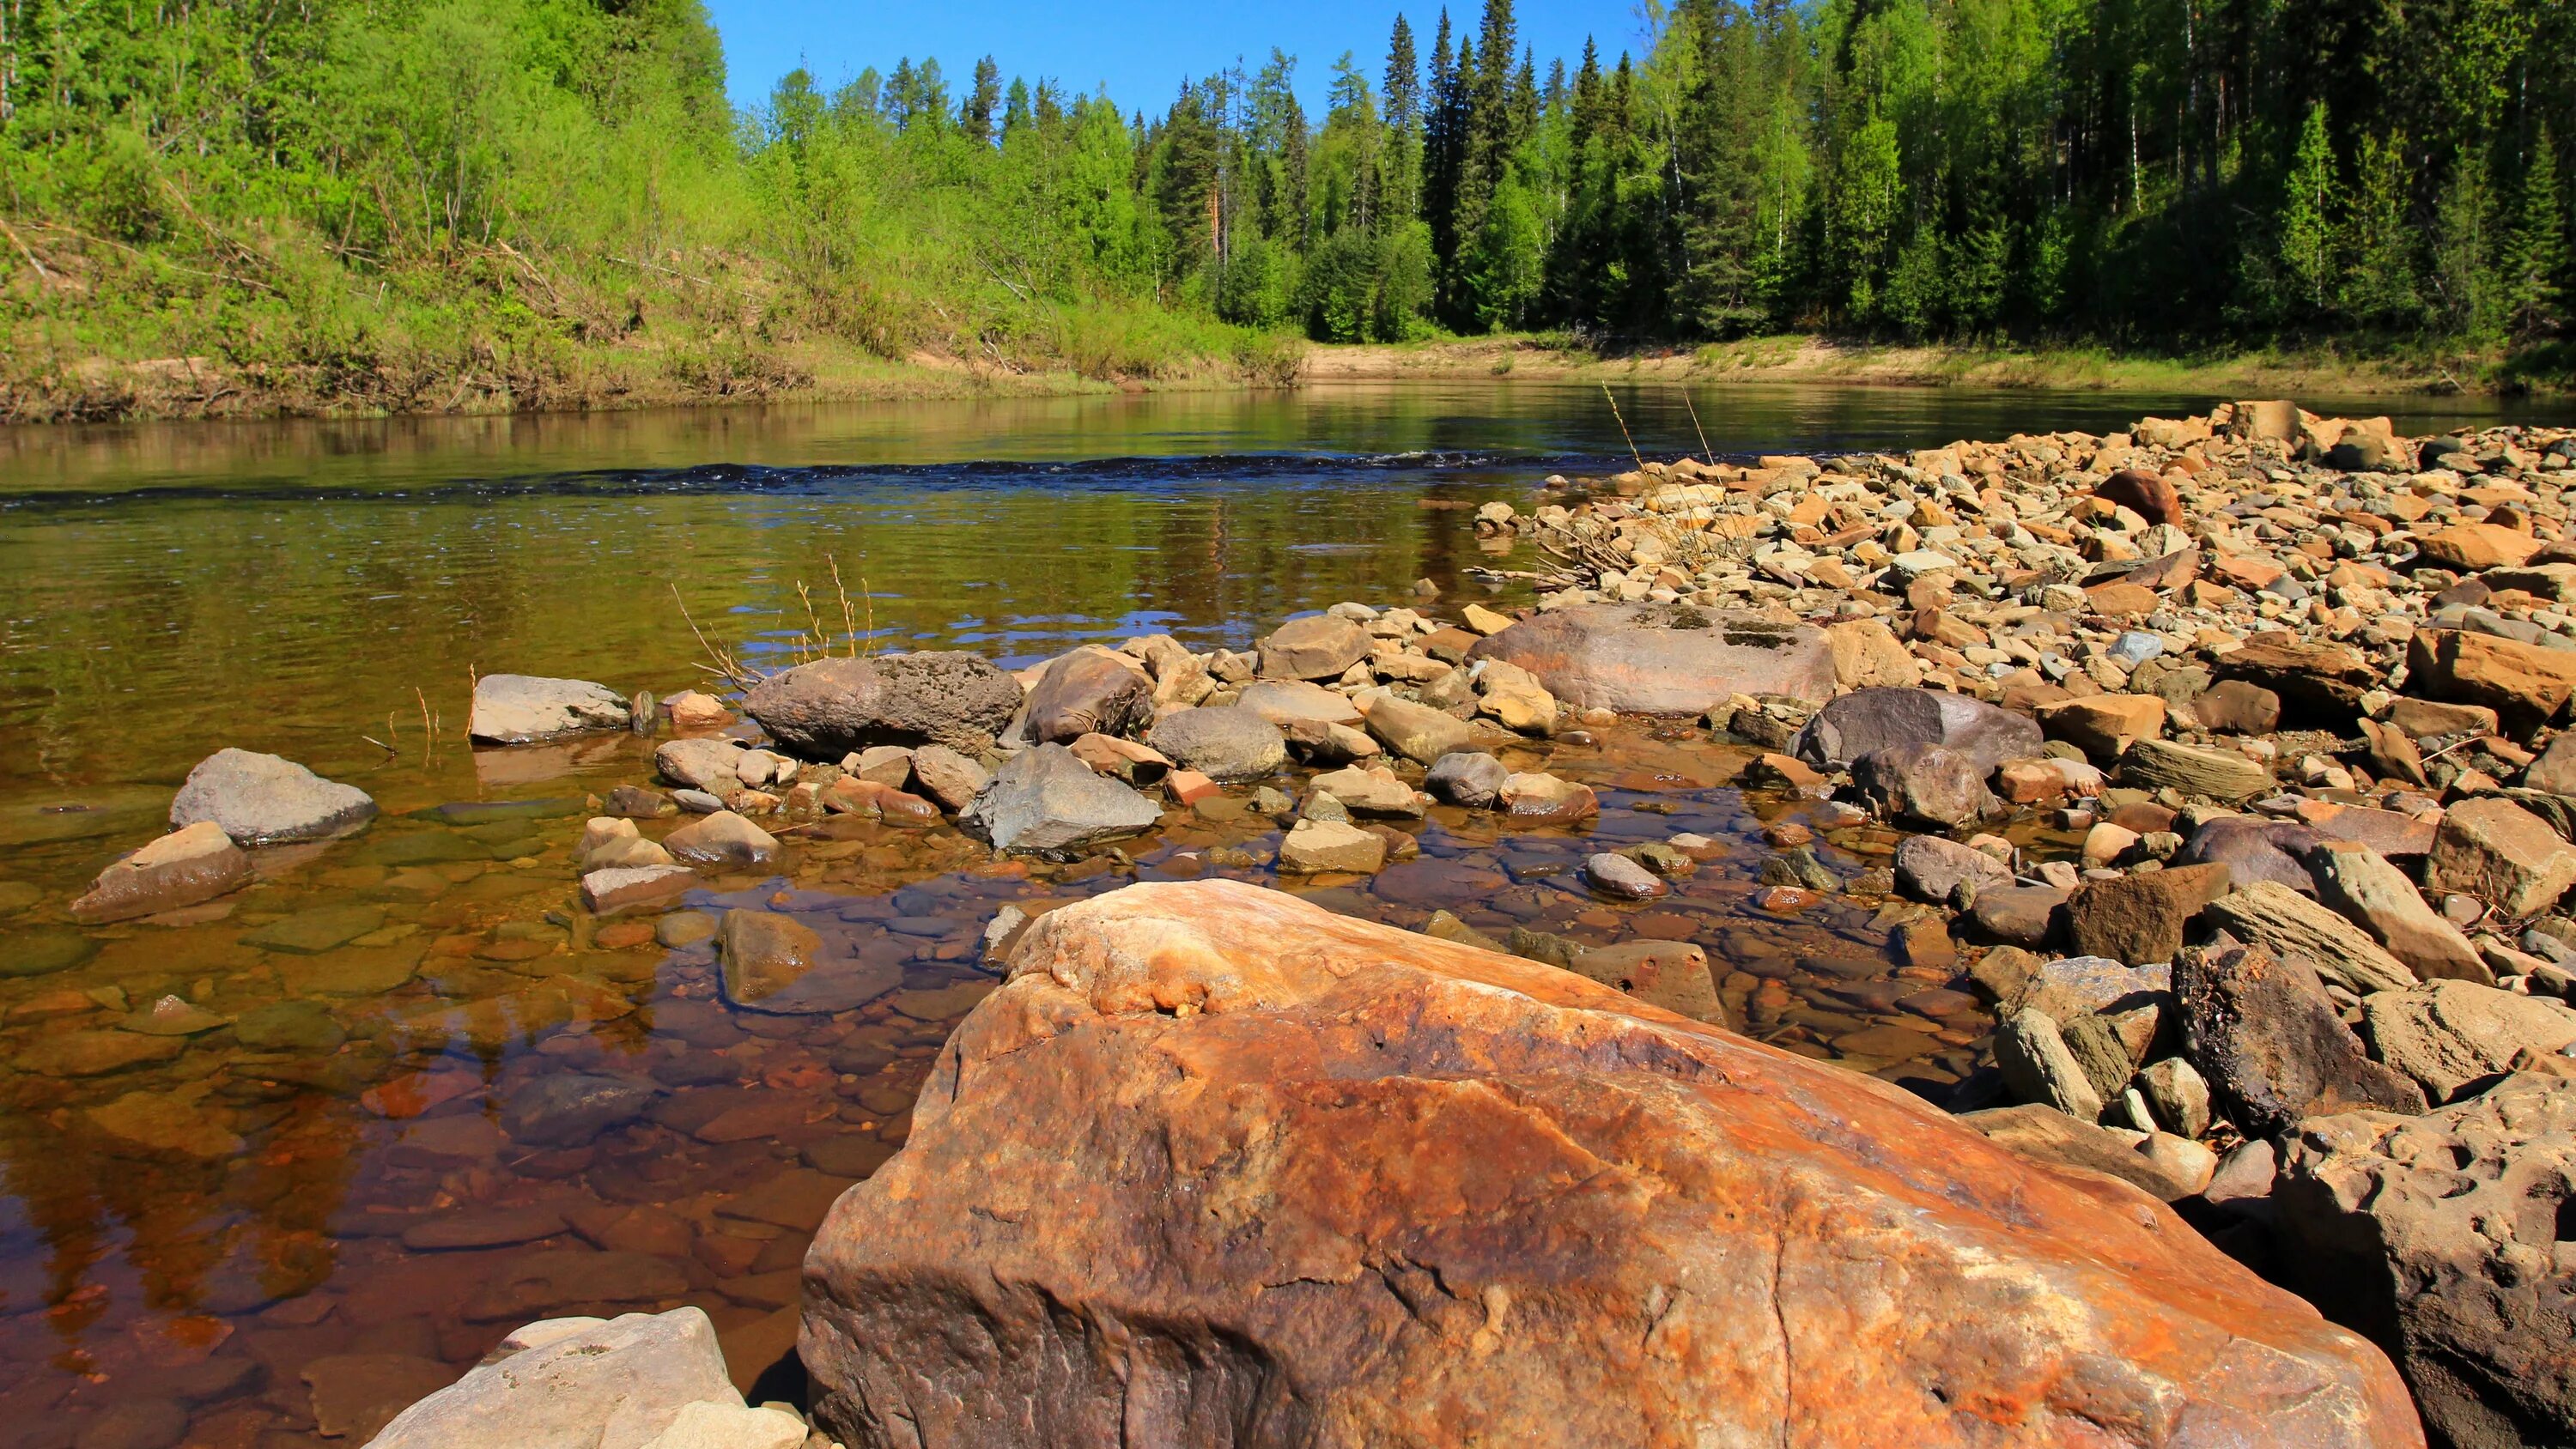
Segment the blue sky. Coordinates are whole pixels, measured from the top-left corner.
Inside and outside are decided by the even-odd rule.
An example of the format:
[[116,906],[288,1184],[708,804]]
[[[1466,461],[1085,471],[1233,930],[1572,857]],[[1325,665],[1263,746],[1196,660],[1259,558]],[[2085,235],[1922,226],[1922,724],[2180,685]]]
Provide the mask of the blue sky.
[[[921,0],[893,4],[858,0],[707,0],[724,42],[732,97],[739,106],[760,104],[780,75],[802,63],[829,89],[872,65],[889,72],[899,58],[937,56],[956,93],[979,57],[992,53],[1005,76],[1054,76],[1070,90],[1088,91],[1105,81],[1123,109],[1161,111],[1185,77],[1201,76],[1241,60],[1254,69],[1275,46],[1298,58],[1297,90],[1310,109],[1319,110],[1334,60],[1347,49],[1375,84],[1383,71],[1387,38],[1399,9],[1411,20],[1426,64],[1439,0],[1305,0],[1287,5],[1208,0]],[[1552,55],[1563,55],[1571,68],[1587,33],[1598,35],[1606,61],[1635,44],[1642,24],[1631,0],[1521,0],[1515,7],[1523,42],[1535,47],[1542,77]],[[1450,0],[1452,25],[1471,35],[1483,0]]]

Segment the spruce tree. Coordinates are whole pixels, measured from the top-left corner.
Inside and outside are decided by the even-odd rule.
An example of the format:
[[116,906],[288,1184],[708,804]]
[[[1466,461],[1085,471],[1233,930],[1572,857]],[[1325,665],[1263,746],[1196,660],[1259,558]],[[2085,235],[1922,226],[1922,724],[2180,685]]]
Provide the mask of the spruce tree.
[[2367,326],[2388,331],[2411,331],[2423,321],[2423,304],[2416,273],[2416,232],[2410,222],[2402,135],[2364,138],[2347,225],[2351,257],[2342,279],[2343,306],[2349,316]]
[[986,55],[974,66],[972,87],[961,107],[961,128],[970,140],[978,144],[988,144],[993,138],[994,113],[1001,100],[998,66],[992,56]]
[[1384,123],[1387,133],[1382,174],[1382,202],[1378,213],[1381,230],[1395,230],[1418,217],[1422,185],[1422,87],[1413,34],[1405,17],[1399,12],[1391,34],[1383,87]]
[[2465,146],[2456,156],[2442,192],[2431,233],[2431,285],[2438,304],[2437,323],[2446,334],[2466,339],[2483,339],[2491,335],[2497,324],[2495,257],[2491,251],[2491,207],[2483,149]]
[[2508,330],[2528,337],[2566,322],[2565,291],[2570,265],[2565,206],[2558,182],[2554,139],[2544,125],[2538,131],[2518,192],[2514,213],[2503,243],[2499,267],[2500,305]]

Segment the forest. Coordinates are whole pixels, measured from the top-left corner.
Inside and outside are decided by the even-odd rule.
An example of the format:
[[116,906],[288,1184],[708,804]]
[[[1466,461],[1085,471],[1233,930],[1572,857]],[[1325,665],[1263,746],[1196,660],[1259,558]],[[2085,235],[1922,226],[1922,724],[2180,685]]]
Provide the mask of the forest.
[[1606,3],[1602,22],[1635,41],[1542,60],[1518,37],[1511,0],[1395,18],[1391,34],[1334,59],[1320,117],[1298,100],[1297,59],[1273,51],[1145,104],[956,59],[904,58],[832,86],[795,71],[749,112],[727,104],[722,47],[698,0],[0,0],[0,417],[117,415],[156,385],[216,410],[227,391],[293,405],[426,409],[746,395],[912,367],[1101,379],[1292,376],[1302,345],[1533,331],[1604,350],[1797,332],[1915,342],[2080,342],[2135,350],[2302,345],[2462,351],[2529,378],[2569,375],[2571,147],[2576,133],[2576,6],[2545,0],[1648,0],[1641,21]]

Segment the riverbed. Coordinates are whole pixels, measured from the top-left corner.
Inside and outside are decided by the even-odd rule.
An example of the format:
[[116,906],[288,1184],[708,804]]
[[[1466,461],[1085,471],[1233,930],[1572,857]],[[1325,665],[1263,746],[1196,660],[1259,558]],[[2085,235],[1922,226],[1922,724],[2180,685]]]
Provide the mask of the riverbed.
[[[0,434],[0,775],[0,1444],[358,1443],[382,1414],[451,1378],[519,1322],[552,1314],[702,1304],[745,1357],[792,1346],[797,1263],[823,1205],[901,1145],[913,1093],[948,1030],[991,985],[981,934],[993,915],[1147,880],[1222,874],[1272,885],[1277,823],[1237,807],[1170,812],[1158,831],[1076,863],[1001,861],[957,831],[866,823],[800,842],[778,872],[708,879],[692,910],[754,904],[797,913],[838,948],[901,964],[904,989],[855,1013],[779,1018],[724,1007],[707,942],[594,922],[573,908],[573,856],[589,797],[650,776],[652,742],[621,734],[505,751],[466,745],[466,700],[478,671],[566,675],[664,694],[708,682],[709,641],[759,669],[793,662],[818,633],[873,649],[970,648],[1009,666],[1146,633],[1241,649],[1291,615],[1347,600],[1426,608],[1529,602],[1469,570],[1531,563],[1473,536],[1473,507],[1649,455],[1895,450],[2195,411],[2207,398],[1813,388],[1624,389],[1566,385],[1450,383],[1200,394],[516,418],[22,430]],[[1815,806],[1730,787],[1734,759],[1691,723],[1625,723],[1588,740],[1526,743],[1506,761],[1592,784],[1602,817],[1584,830],[1519,831],[1440,807],[1414,833],[1421,855],[1367,880],[1306,888],[1332,908],[1413,928],[1440,909],[1497,938],[1518,926],[1587,942],[1685,938],[1708,949],[1733,1021],[1755,1036],[1941,1097],[1963,1081],[1991,1024],[1939,966],[1903,961],[1871,908],[1838,897],[1790,914],[1751,901]],[[80,928],[62,908],[106,861],[154,835],[185,772],[222,745],[278,752],[371,792],[385,814],[352,840],[262,853],[258,886],[172,920]],[[1568,885],[1584,854],[1687,830],[1722,842],[1718,857],[1651,908],[1610,908]],[[651,1103],[629,1116],[529,1125],[528,1085],[582,1067],[650,1084]],[[1813,854],[1839,880],[1881,866],[1895,836],[1842,828]],[[2494,403],[2380,403],[2411,433],[2499,419]]]

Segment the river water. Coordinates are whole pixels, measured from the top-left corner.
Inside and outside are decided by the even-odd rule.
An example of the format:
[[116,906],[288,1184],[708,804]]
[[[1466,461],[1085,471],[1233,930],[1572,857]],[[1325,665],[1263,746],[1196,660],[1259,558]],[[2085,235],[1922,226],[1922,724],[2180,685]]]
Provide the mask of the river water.
[[[774,875],[709,879],[690,907],[756,904],[797,913],[836,949],[903,963],[905,989],[851,1013],[793,1018],[730,1011],[714,993],[711,949],[580,915],[571,885],[585,797],[650,775],[650,743],[627,737],[478,753],[462,737],[475,672],[571,675],[666,694],[703,679],[697,627],[756,666],[789,663],[807,632],[864,633],[877,649],[974,648],[1010,665],[1149,632],[1240,648],[1290,614],[1347,599],[1396,605],[1427,577],[1441,602],[1527,600],[1471,581],[1474,505],[1624,463],[1629,435],[1650,454],[1871,451],[2127,422],[2204,407],[2209,398],[1768,387],[1618,389],[1621,424],[1592,385],[1430,383],[1198,394],[485,419],[0,431],[0,1150],[0,1445],[358,1444],[398,1405],[451,1379],[520,1321],[569,1312],[705,1306],[741,1370],[792,1347],[796,1264],[824,1205],[901,1143],[913,1091],[949,1028],[987,988],[979,932],[1004,902],[1041,906],[1132,882],[1216,873],[1269,882],[1278,826],[1235,807],[1176,813],[1122,853],[1073,865],[997,861],[953,829],[850,828],[800,843]],[[1590,745],[1528,745],[1509,760],[1592,782],[1605,808],[1590,830],[1518,832],[1444,808],[1418,828],[1421,856],[1373,879],[1291,883],[1331,907],[1415,928],[1442,908],[1499,937],[1518,924],[1594,942],[1688,938],[1708,949],[1733,1021],[1756,1036],[1943,1096],[1971,1067],[1989,1023],[1938,963],[1902,964],[1876,901],[1838,896],[1788,916],[1751,904],[1775,838],[1808,807],[1726,787],[1738,758],[1689,726],[1626,724]],[[256,886],[174,920],[78,928],[62,910],[103,864],[152,836],[189,767],[223,745],[279,752],[372,792],[386,813],[358,838],[264,854]],[[1729,847],[1654,907],[1607,907],[1567,885],[1582,854],[1688,829]],[[618,1114],[533,1120],[531,1084],[579,1070],[630,1085]],[[1832,830],[1815,855],[1844,879],[1884,861],[1892,836]],[[2414,432],[2495,420],[2493,404],[2379,401]]]

